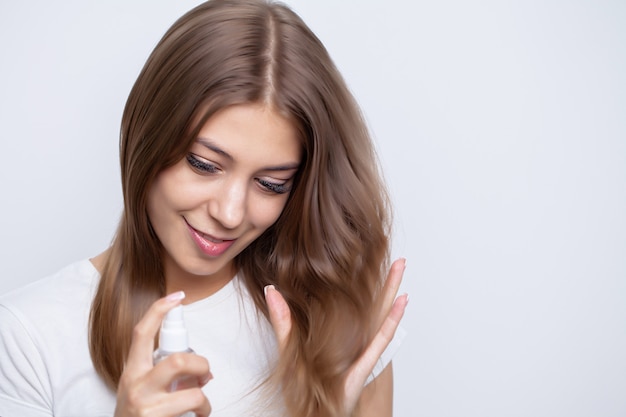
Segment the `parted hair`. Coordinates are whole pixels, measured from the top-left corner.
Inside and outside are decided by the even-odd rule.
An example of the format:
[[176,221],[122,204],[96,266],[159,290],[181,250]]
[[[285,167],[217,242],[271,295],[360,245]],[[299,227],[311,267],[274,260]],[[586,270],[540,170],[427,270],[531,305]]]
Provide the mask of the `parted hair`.
[[89,338],[90,352],[96,370],[111,388],[116,389],[128,354],[133,328],[154,301],[164,295],[163,247],[152,228],[147,213],[147,198],[157,174],[185,157],[203,124],[216,112],[231,105],[263,102],[288,118],[299,133],[304,157],[285,207],[277,221],[237,256],[234,262],[260,313],[268,316],[262,288],[272,283],[283,294],[292,312],[293,329],[273,371],[266,382],[277,385],[291,417],[335,417],[341,414],[344,382],[349,366],[361,355],[370,340],[376,322],[374,301],[389,261],[390,207],[370,135],[356,102],[321,42],[295,13],[282,4],[259,0],[211,0],[189,11],[168,30],[149,57],[129,95],[122,118],[120,138],[120,157],[124,210],[91,307]]

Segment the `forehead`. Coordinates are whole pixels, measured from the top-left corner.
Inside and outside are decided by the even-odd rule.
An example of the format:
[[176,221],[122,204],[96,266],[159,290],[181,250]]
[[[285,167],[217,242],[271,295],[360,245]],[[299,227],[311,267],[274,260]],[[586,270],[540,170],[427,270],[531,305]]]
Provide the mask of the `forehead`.
[[288,163],[299,162],[301,157],[301,142],[298,131],[293,122],[271,106],[251,103],[230,106],[220,110],[211,116],[201,127],[197,138],[199,143],[208,143],[221,150],[224,155],[236,159],[251,160],[261,162],[273,162]]

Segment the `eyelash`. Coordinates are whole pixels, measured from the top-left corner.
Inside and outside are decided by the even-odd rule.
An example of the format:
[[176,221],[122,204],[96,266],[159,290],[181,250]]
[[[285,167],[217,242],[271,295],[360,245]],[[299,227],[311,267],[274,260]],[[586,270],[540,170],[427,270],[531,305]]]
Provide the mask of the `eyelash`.
[[267,190],[277,194],[284,194],[290,191],[290,188],[285,184],[274,183],[261,179],[257,179],[257,182]]
[[200,160],[192,154],[188,154],[186,158],[189,164],[194,168],[204,173],[209,173],[213,174],[218,172],[218,168],[214,165],[204,162]]
[[[195,169],[202,173],[211,174],[217,173],[219,169],[215,165],[208,163],[202,161],[192,154],[188,154],[186,158],[189,164]],[[271,182],[263,179],[257,178],[256,181],[265,189],[270,192],[277,194],[283,194],[289,192],[290,188],[285,184]]]

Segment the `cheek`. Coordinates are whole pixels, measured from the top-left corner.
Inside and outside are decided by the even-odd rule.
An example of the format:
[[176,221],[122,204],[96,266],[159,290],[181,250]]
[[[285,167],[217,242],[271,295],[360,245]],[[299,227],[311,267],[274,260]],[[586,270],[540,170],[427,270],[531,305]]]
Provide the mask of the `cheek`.
[[254,205],[250,212],[251,219],[257,228],[265,230],[275,223],[281,214],[286,205],[287,199],[287,195],[283,198],[271,198],[266,201]]
[[161,229],[161,225],[164,220],[164,215],[165,197],[158,181],[156,181],[151,188],[148,194],[147,203],[147,212],[149,221],[152,225],[157,231]]
[[192,176],[190,176],[183,165],[180,163],[167,169],[159,174],[156,178],[150,192],[148,199],[148,213],[156,213],[165,212],[169,209],[178,210],[186,208],[193,205],[199,198],[202,195],[201,190]]
[[163,230],[172,220],[174,215],[185,205],[184,196],[186,194],[181,186],[175,186],[176,180],[170,176],[164,175],[159,175],[155,180],[149,192],[147,200],[147,211],[149,219],[156,231]]

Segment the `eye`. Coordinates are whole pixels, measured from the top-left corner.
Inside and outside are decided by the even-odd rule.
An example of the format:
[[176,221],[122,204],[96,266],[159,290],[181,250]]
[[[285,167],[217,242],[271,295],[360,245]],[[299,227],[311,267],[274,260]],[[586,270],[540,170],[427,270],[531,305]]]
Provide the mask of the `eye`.
[[216,166],[203,159],[200,158],[193,154],[187,154],[186,158],[189,164],[197,171],[201,173],[207,173],[209,174],[216,173],[220,170]]
[[257,178],[257,182],[266,190],[273,193],[278,194],[284,194],[290,191],[291,188],[288,184],[288,182],[280,183],[271,182],[261,178]]

